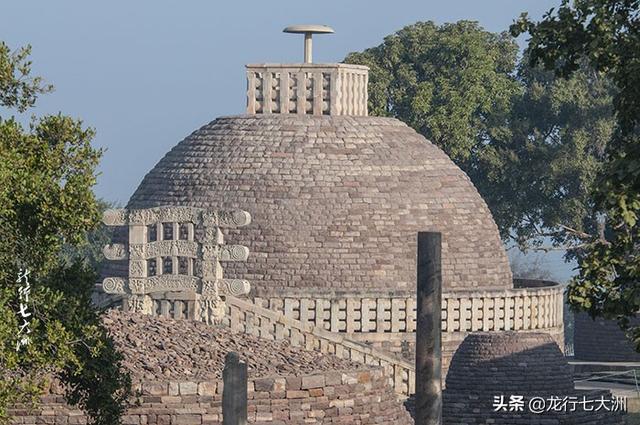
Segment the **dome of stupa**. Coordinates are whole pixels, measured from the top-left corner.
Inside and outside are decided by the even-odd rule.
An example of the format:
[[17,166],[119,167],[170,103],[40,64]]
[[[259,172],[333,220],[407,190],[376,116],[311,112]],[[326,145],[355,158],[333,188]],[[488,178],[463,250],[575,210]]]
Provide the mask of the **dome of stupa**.
[[331,293],[361,291],[369,293],[414,291],[416,275],[416,232],[429,230],[443,232],[442,262],[444,290],[503,288],[512,287],[512,276],[497,227],[487,206],[465,173],[454,164],[443,151],[397,119],[367,116],[367,68],[359,65],[305,63],[289,65],[248,65],[248,106],[246,115],[218,118],[198,129],[171,149],[145,177],[129,201],[127,208],[146,208],[169,205],[177,205],[210,208],[239,208],[252,214],[252,223],[238,231],[231,230],[225,237],[229,243],[247,245],[251,253],[247,262],[225,264],[225,277],[250,280],[254,295],[305,292]]
[[252,214],[252,224],[228,235],[229,242],[248,246],[251,252],[248,262],[229,264],[225,267],[226,276],[249,279],[258,292],[280,289],[305,288],[340,290],[411,290],[415,284],[416,232],[426,230],[441,231],[443,235],[443,278],[445,289],[504,287],[512,285],[508,262],[496,226],[486,205],[466,175],[438,148],[401,122],[393,118],[334,116],[294,116],[267,114],[219,118],[196,131],[173,148],[146,176],[130,200],[128,208],[146,208],[167,205],[244,209]]

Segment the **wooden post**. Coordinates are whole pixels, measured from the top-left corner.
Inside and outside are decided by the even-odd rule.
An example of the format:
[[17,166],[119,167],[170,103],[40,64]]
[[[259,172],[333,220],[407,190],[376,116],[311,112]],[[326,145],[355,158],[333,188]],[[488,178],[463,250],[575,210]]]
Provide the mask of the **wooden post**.
[[441,234],[436,232],[418,232],[417,263],[417,309],[416,350],[416,402],[415,425],[442,425],[441,356],[441,309],[442,287],[441,264]]
[[225,366],[223,372],[223,392],[222,403],[223,425],[247,425],[247,363],[241,362],[238,353],[234,352],[228,352],[225,358]]

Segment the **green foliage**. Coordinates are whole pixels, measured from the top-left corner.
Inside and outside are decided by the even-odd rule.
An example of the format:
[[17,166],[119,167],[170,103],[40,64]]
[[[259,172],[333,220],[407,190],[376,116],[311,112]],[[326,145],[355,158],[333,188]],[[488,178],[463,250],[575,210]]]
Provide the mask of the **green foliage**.
[[[77,244],[73,244],[65,243],[62,248],[61,257],[64,262],[69,265],[78,262],[94,270],[100,270],[105,260],[102,250],[105,245],[112,243],[114,235],[113,228],[100,223],[97,227],[90,231],[86,235],[86,239]],[[99,199],[97,200],[100,216],[108,209],[120,207],[114,203]]]
[[512,75],[516,62],[517,46],[509,34],[495,34],[485,31],[474,22],[462,21],[453,24],[436,25],[432,22],[419,22],[385,38],[384,43],[360,53],[350,53],[344,62],[362,64],[370,66],[369,101],[370,114],[398,117],[445,150],[457,163],[466,164],[474,153],[488,139],[503,130],[504,116],[510,109],[512,97],[521,89]]
[[569,287],[569,300],[577,308],[586,310],[592,315],[619,319],[621,325],[629,330],[640,350],[640,327],[629,328],[628,318],[640,310],[640,258],[637,253],[640,243],[640,227],[638,220],[640,213],[640,1],[636,0],[564,0],[556,12],[552,10],[538,23],[531,22],[525,14],[511,27],[514,34],[528,32],[531,37],[529,46],[531,63],[540,63],[562,76],[573,75],[583,60],[597,71],[605,74],[618,88],[614,100],[616,124],[611,142],[606,149],[606,163],[599,176],[594,203],[605,224],[601,233],[586,239],[578,276]]
[[385,38],[381,45],[346,57],[346,62],[368,65],[371,69],[369,86],[370,110],[373,114],[398,117],[443,149],[470,177],[488,204],[505,240],[515,241],[524,250],[532,248],[580,247],[580,235],[598,231],[598,215],[593,206],[594,180],[602,165],[605,149],[613,131],[612,102],[614,88],[610,82],[584,63],[568,81],[538,67],[529,67],[528,55],[518,64],[516,43],[507,33],[495,34],[485,31],[474,22],[462,21],[438,26],[430,22],[419,22]]
[[[25,130],[14,118],[0,118],[0,424],[8,420],[8,406],[18,402],[37,402],[37,397],[52,379],[59,379],[65,387],[68,401],[81,407],[91,416],[94,424],[117,424],[123,411],[123,403],[130,394],[129,376],[119,371],[121,359],[90,303],[90,295],[96,278],[95,270],[79,261],[66,261],[61,257],[63,246],[79,246],[86,242],[86,233],[95,228],[99,218],[99,206],[92,191],[95,180],[95,170],[102,152],[91,147],[93,130],[85,128],[80,121],[60,114],[33,119],[29,129]],[[4,44],[0,44],[0,106],[23,111],[34,104],[38,94],[51,89],[41,85],[41,79],[29,77],[28,47],[12,54]],[[18,314],[19,304],[17,276],[21,267],[30,270],[31,293],[28,301],[31,343],[16,350],[18,330],[22,322]]]
[[584,65],[569,79],[555,78],[552,73],[526,66],[526,57],[516,73],[522,88],[521,95],[514,99],[506,127],[509,129],[487,143],[474,156],[474,162],[467,171],[488,204],[503,234],[513,239],[523,249],[546,246],[568,248],[570,257],[579,252],[584,235],[598,234],[599,230],[598,212],[594,207],[593,194],[597,177],[605,158],[605,150],[613,132],[614,122],[612,108],[613,87],[609,80]]
[[16,108],[22,112],[34,105],[38,95],[49,92],[53,90],[53,86],[49,85],[45,85],[40,77],[30,77],[31,63],[28,58],[31,53],[31,46],[26,46],[16,51],[12,52],[5,42],[0,41],[0,105],[10,108]]

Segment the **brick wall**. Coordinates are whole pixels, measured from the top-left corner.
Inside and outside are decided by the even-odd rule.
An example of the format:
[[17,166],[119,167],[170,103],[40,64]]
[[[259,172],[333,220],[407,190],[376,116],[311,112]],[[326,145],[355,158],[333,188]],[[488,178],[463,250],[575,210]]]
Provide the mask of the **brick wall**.
[[[598,319],[594,321],[585,313],[575,314],[574,343],[575,360],[588,361],[613,362],[627,362],[631,361],[636,362],[640,362],[640,354],[633,349],[633,345],[626,337],[615,321],[609,320]],[[639,325],[640,321],[636,321],[631,324]]]
[[[380,368],[372,368],[368,370],[353,372],[334,371],[311,375],[283,377],[273,377],[250,379],[248,385],[248,423],[269,424],[357,423],[364,424],[412,424],[411,418],[388,384]],[[222,381],[195,382],[185,381],[181,382],[142,382],[135,385],[140,405],[129,407],[123,419],[124,425],[216,425],[222,423]],[[61,395],[50,395],[43,397],[41,407],[31,412],[23,406],[17,406],[10,411],[14,424],[86,424],[87,419],[81,411],[67,407]]]

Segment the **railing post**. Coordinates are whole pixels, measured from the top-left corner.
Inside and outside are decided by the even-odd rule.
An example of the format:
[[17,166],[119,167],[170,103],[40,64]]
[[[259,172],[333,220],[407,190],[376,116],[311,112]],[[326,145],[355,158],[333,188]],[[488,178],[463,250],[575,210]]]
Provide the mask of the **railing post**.
[[441,298],[442,290],[441,261],[441,234],[436,232],[418,232],[417,261],[417,314],[416,345],[416,402],[415,425],[442,425],[441,356]]
[[223,425],[247,425],[247,363],[241,362],[238,353],[234,352],[228,352],[225,358],[225,366],[223,372],[223,392],[222,403]]

